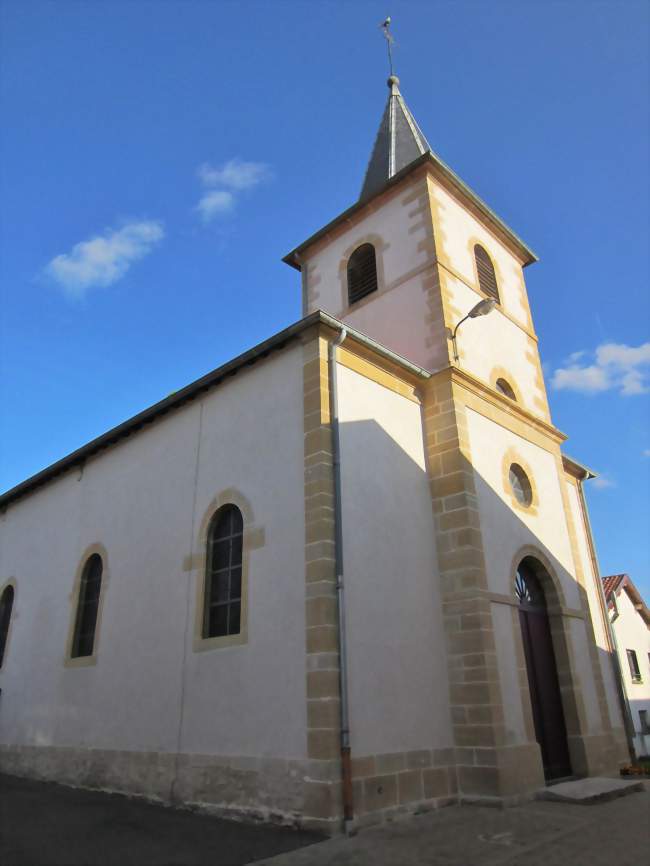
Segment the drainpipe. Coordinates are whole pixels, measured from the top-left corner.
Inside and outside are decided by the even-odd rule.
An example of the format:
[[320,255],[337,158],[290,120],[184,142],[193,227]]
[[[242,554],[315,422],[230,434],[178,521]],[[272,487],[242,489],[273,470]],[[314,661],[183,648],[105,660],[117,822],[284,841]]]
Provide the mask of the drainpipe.
[[350,740],[347,660],[344,595],[341,490],[341,470],[338,407],[337,350],[347,337],[347,330],[342,327],[339,336],[328,345],[328,361],[330,400],[330,413],[332,437],[334,486],[335,560],[338,621],[338,638],[341,706],[340,713],[342,790],[344,830],[348,831],[354,816]]
[[593,477],[592,473],[585,469],[583,477],[578,486],[580,502],[586,527],[588,542],[601,610],[605,623],[606,633],[609,639],[612,662],[627,743],[631,762],[635,760],[634,731],[631,712],[628,699],[624,688],[616,636],[609,617],[595,545],[589,514],[583,487],[583,482]]

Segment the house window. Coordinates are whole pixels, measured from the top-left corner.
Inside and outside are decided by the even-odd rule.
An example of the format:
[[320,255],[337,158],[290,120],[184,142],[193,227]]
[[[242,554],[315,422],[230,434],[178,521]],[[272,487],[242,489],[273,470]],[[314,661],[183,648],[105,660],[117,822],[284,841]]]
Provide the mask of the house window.
[[636,652],[633,650],[628,649],[626,650],[630,672],[633,683],[641,683],[642,679],[638,663]]
[[95,638],[101,589],[103,566],[102,560],[99,554],[92,554],[84,566],[80,583],[78,602],[72,646],[71,657],[76,658],[92,656],[94,652]]
[[4,590],[0,599],[0,668],[3,662],[8,635],[14,599],[14,586],[8,585]]
[[516,402],[516,397],[515,393],[513,389],[507,380],[503,378],[498,378],[495,384],[496,390],[500,393],[512,400]]
[[648,710],[639,710],[640,729],[642,734],[650,734],[650,723],[648,717]]
[[243,520],[241,512],[234,504],[223,505],[216,513],[209,528],[207,553],[203,627],[202,637],[207,638],[239,634],[241,625]]
[[474,251],[476,266],[480,288],[483,293],[495,299],[499,304],[500,300],[495,271],[491,258],[484,248],[477,244],[474,247]]
[[518,464],[514,463],[510,465],[509,476],[509,483],[516,500],[522,505],[526,507],[530,506],[532,502],[532,487],[529,479],[522,467]]
[[376,291],[378,286],[375,249],[372,244],[366,243],[357,248],[351,255],[347,264],[348,301],[350,305],[355,303],[372,292]]

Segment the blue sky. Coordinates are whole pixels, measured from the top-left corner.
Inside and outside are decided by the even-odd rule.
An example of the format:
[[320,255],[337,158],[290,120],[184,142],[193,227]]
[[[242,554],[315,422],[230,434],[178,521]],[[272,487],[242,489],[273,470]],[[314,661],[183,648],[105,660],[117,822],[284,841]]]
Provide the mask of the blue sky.
[[3,0],[1,7],[0,274],[2,290],[2,396],[0,489],[10,487],[119,422],[300,318],[299,276],[279,260],[284,254],[356,200],[386,96],[385,48],[377,25],[390,12],[396,39],[395,60],[404,96],[432,146],[541,257],[525,272],[556,425],[571,436],[565,450],[603,475],[587,492],[603,573],[628,571],[650,602],[650,487],[648,176],[648,3],[634,0],[545,2],[259,2]]

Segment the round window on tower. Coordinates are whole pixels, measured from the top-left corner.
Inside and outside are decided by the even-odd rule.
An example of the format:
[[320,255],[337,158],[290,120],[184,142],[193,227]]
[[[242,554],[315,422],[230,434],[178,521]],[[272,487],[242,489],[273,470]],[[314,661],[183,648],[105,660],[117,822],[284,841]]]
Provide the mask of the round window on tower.
[[512,493],[519,504],[525,507],[529,507],[532,503],[533,496],[531,484],[527,474],[519,464],[515,463],[510,465],[509,474],[509,482]]

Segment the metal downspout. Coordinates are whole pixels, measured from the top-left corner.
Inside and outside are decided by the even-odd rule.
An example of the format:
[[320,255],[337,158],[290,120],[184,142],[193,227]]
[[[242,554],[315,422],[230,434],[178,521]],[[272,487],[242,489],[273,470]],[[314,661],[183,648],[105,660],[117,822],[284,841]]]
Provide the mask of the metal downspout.
[[335,555],[338,623],[339,669],[341,704],[340,715],[342,792],[344,828],[347,832],[354,815],[350,743],[347,658],[345,619],[343,551],[342,534],[341,481],[340,439],[339,430],[337,366],[337,350],[347,337],[347,330],[343,327],[339,335],[328,347],[328,361],[330,400],[330,415],[332,438],[334,489]]
[[630,760],[634,761],[635,757],[633,726],[631,711],[623,683],[618,646],[614,630],[608,614],[607,603],[603,587],[600,569],[587,505],[583,487],[583,482],[594,476],[585,469],[585,473],[578,486],[581,506],[587,531],[589,551],[590,551],[600,605],[611,650],[611,658],[623,720]]

